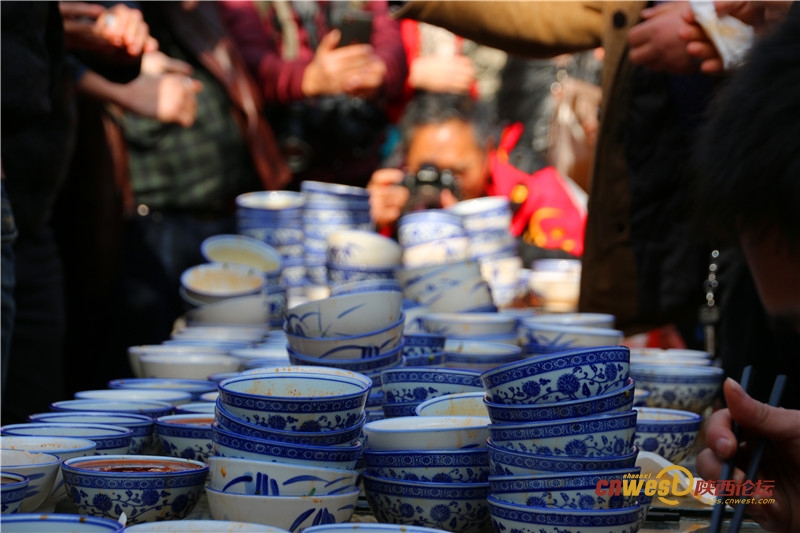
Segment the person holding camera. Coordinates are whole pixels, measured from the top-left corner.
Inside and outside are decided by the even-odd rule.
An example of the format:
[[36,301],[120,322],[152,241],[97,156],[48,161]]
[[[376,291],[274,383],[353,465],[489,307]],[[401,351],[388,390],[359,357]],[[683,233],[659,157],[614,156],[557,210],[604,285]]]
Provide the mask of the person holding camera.
[[546,167],[530,175],[508,164],[508,154],[522,133],[520,125],[516,124],[504,129],[495,149],[492,140],[487,110],[483,104],[465,95],[420,92],[410,103],[400,123],[404,156],[403,169],[387,168],[376,170],[369,182],[371,215],[379,228],[391,234],[393,225],[404,212],[441,207],[447,208],[459,201],[488,196],[509,196],[513,213],[510,232],[521,240],[521,254],[526,261],[542,257],[572,257],[581,256],[586,213],[566,180],[553,167]]
[[389,18],[387,2],[268,2],[228,1],[220,3],[225,22],[251,71],[255,76],[268,106],[268,118],[276,131],[284,155],[294,174],[292,188],[309,179],[364,186],[380,161],[380,150],[388,123],[386,113],[387,105],[401,100],[408,70],[398,22]]

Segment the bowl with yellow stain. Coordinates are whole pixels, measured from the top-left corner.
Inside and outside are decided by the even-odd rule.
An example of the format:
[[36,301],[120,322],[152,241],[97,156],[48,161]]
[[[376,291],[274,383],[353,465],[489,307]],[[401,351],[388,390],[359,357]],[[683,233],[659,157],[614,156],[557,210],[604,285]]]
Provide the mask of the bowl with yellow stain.
[[184,271],[181,276],[181,284],[187,294],[194,299],[208,303],[212,303],[227,298],[238,297],[260,293],[266,284],[266,278],[263,272],[254,268],[242,265],[227,263],[207,263],[192,267]]
[[228,263],[247,266],[264,272],[271,284],[277,284],[282,270],[282,256],[276,249],[262,241],[243,235],[218,235],[205,239],[201,245],[201,252],[208,262],[223,263]]

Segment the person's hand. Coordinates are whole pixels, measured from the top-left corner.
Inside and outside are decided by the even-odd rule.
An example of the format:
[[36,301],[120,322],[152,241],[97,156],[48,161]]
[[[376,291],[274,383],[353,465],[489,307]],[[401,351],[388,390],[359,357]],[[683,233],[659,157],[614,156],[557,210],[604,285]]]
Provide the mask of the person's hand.
[[386,67],[379,58],[377,63],[371,44],[357,44],[337,48],[341,35],[340,30],[333,30],[322,38],[313,58],[304,71],[301,87],[304,96],[330,95],[346,93],[351,94],[361,91],[373,90],[382,85]]
[[140,11],[130,8],[123,4],[117,4],[108,10],[101,5],[79,2],[59,2],[59,8],[64,21],[65,41],[68,49],[84,50],[99,54],[111,60],[124,61],[136,60],[145,52],[157,50],[159,43],[149,35],[149,27],[144,21]]
[[[706,441],[709,447],[698,455],[697,466],[699,474],[706,480],[716,480],[720,477],[723,463],[737,452],[738,445],[731,428],[732,421],[736,421],[742,429],[744,436],[741,452],[737,458],[739,468],[744,468],[758,436],[768,440],[757,480],[774,481],[774,488],[771,496],[762,493],[754,495],[755,499],[764,498],[774,498],[776,503],[747,505],[747,513],[766,529],[770,531],[800,531],[800,446],[800,411],[774,408],[753,399],[733,379],[727,379],[724,385],[724,393],[729,408],[713,413],[706,426]],[[738,468],[733,478],[743,480],[744,473]]]
[[370,213],[378,228],[392,224],[398,220],[410,196],[408,189],[401,185],[404,175],[402,170],[387,168],[378,170],[373,173],[367,186],[370,194]]
[[678,37],[678,29],[686,25],[683,17],[683,13],[689,4],[685,2],[668,2],[643,10],[641,14],[645,20],[631,28],[628,35],[628,41],[630,45],[629,59],[635,64],[642,66],[654,71],[665,72],[672,74],[688,74],[698,71],[699,65],[687,51],[685,41]]
[[465,94],[469,93],[472,84],[476,77],[475,69],[471,61],[468,57],[460,55],[449,57],[432,55],[417,58],[411,62],[408,81],[412,88],[433,92]]
[[140,76],[125,86],[125,96],[123,106],[129,111],[142,116],[153,118],[165,123],[176,123],[184,127],[190,127],[196,119],[197,107],[196,95],[202,88],[202,83],[182,74],[165,74],[160,76],[152,76],[144,75]]
[[193,67],[188,63],[178,59],[172,58],[160,51],[148,52],[142,56],[141,69],[141,73],[147,75],[156,76],[167,73],[182,74],[189,77],[193,71]]

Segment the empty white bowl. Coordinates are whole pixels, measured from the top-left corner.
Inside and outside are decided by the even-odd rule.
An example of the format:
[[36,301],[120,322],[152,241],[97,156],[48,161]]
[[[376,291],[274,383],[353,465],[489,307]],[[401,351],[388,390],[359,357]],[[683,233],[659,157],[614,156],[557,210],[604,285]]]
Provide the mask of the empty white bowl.
[[427,400],[416,407],[415,412],[417,416],[469,416],[488,417],[489,414],[484,401],[485,392],[482,391],[478,392],[473,392],[450,394]]
[[490,421],[488,417],[454,416],[450,417],[428,417],[408,416],[381,420],[366,423],[363,428],[367,449],[380,451],[397,450],[422,450],[478,448],[485,447],[489,433],[487,427]]
[[162,344],[160,345],[148,345],[132,346],[128,348],[128,360],[135,377],[139,378],[143,377],[143,374],[140,362],[140,356],[147,354],[165,354],[188,355],[199,353],[224,354],[225,350],[221,348],[213,346],[192,346],[170,345]]
[[75,399],[98,400],[107,400],[111,401],[122,400],[148,400],[164,402],[168,403],[174,406],[191,401],[192,396],[191,393],[185,391],[169,390],[126,389],[125,389],[99,389],[95,390],[80,391],[75,393]]
[[23,513],[30,513],[39,507],[51,493],[60,468],[61,460],[58,456],[48,453],[31,453],[24,450],[4,449],[0,450],[0,462],[3,474],[12,473],[26,476],[29,481],[20,510]]
[[178,521],[154,522],[134,525],[125,529],[125,533],[288,533],[286,530],[268,525],[225,520],[189,520],[185,519]]
[[192,267],[183,272],[181,276],[181,283],[189,296],[198,296],[202,299],[218,299],[249,295],[260,292],[266,284],[266,279],[263,272],[247,266],[225,263],[208,263]]
[[282,257],[274,248],[259,240],[243,235],[217,235],[204,240],[201,246],[201,254],[210,262],[239,264],[254,268],[269,274],[279,274],[282,267]]
[[514,332],[516,327],[516,321],[512,316],[496,313],[432,313],[421,317],[423,328],[430,333],[435,333],[449,337],[471,337],[487,335],[495,335]]
[[167,378],[205,380],[209,375],[224,372],[236,372],[241,370],[241,360],[230,355],[210,354],[176,355],[170,354],[149,354],[140,356],[140,362],[144,377],[151,378]]

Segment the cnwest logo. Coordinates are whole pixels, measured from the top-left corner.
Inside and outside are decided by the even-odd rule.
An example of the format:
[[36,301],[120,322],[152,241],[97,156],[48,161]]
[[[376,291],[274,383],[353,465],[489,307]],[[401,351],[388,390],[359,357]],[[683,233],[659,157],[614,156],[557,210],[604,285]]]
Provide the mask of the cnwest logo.
[[[627,474],[621,479],[598,481],[595,491],[598,496],[621,496],[637,498],[643,494],[647,496],[658,497],[660,501],[666,505],[674,506],[679,504],[678,500],[666,498],[671,495],[679,497],[691,494],[694,484],[694,479],[690,471],[684,467],[673,465],[663,469],[653,478],[648,474]],[[684,474],[688,479],[688,483],[679,475]]]

